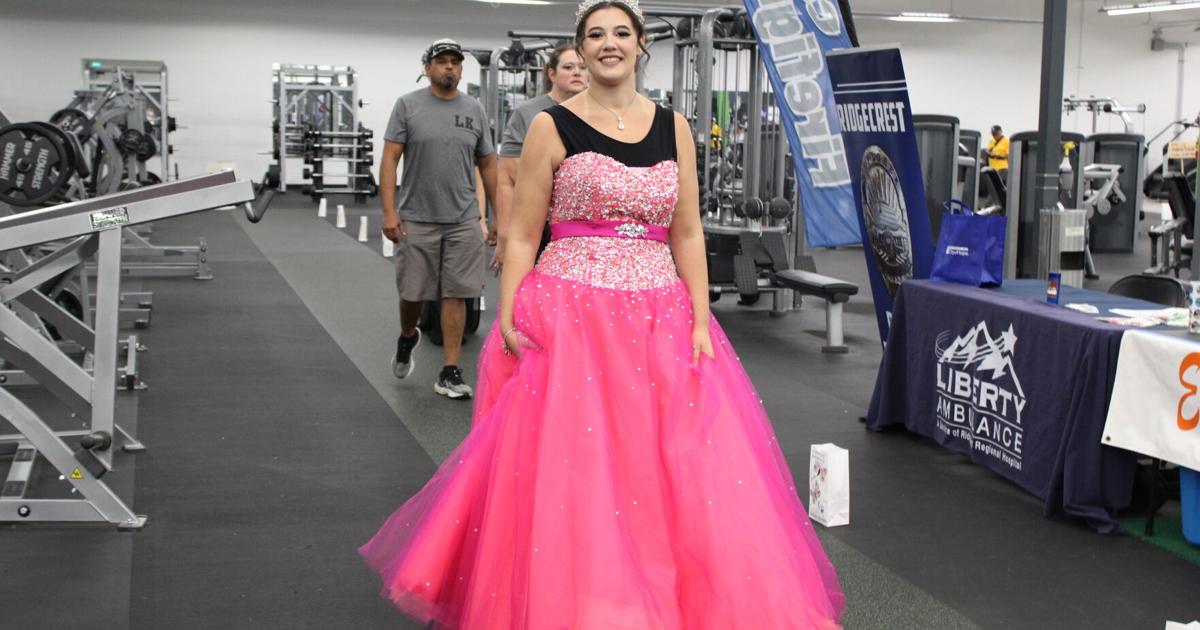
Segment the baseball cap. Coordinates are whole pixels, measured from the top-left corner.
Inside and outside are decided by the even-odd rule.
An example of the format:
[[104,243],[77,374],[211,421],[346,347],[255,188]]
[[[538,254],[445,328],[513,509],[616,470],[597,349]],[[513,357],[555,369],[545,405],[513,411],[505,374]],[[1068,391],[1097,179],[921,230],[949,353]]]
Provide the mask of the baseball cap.
[[461,46],[453,40],[444,38],[433,42],[430,47],[426,50],[422,57],[422,63],[426,64],[439,55],[449,52],[457,56],[460,60],[464,59]]

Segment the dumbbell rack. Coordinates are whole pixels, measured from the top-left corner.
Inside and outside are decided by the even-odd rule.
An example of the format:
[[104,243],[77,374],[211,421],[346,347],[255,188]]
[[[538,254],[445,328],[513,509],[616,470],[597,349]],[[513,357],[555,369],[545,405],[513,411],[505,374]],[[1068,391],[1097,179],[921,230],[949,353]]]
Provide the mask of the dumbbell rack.
[[[303,177],[312,183],[305,191],[316,201],[328,194],[354,194],[357,202],[362,204],[367,196],[374,196],[377,192],[377,185],[370,168],[373,162],[372,149],[372,131],[363,128],[354,132],[307,130],[304,135],[305,145]],[[345,173],[331,173],[325,169],[331,164],[345,164]],[[340,178],[346,180],[340,185],[326,182],[326,177]]]
[[[268,186],[286,192],[288,185],[301,181],[307,193],[317,200],[331,194],[354,194],[359,202],[377,193],[377,185],[371,172],[373,133],[360,123],[360,109],[364,104],[359,98],[356,72],[348,66],[273,64],[273,160],[266,177]],[[289,160],[302,160],[304,165],[299,173],[293,172]],[[344,169],[335,170],[328,168],[334,164],[344,165]]]

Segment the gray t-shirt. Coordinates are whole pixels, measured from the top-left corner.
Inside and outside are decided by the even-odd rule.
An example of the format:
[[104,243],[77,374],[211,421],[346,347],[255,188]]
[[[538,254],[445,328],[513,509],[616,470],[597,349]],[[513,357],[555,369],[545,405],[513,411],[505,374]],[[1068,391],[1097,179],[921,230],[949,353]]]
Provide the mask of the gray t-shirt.
[[533,118],[539,113],[558,103],[547,94],[542,94],[518,106],[511,114],[502,135],[500,157],[520,157],[523,147],[524,140]]
[[404,165],[397,205],[401,220],[426,223],[455,224],[479,218],[480,212],[476,195],[475,165],[477,159],[494,153],[484,109],[476,99],[463,93],[449,100],[439,98],[426,88],[403,95],[396,101],[384,136],[386,140],[404,144]]

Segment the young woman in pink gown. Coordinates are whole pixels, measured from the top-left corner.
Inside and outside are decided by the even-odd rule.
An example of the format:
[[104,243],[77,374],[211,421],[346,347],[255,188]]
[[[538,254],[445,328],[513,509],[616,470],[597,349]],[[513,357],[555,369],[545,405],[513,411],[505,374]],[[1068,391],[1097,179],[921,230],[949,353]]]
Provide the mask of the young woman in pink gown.
[[[529,630],[765,630],[836,628],[844,603],[835,572],[815,536],[762,404],[710,310],[692,134],[685,120],[635,93],[635,71],[644,38],[637,1],[587,1],[579,9],[576,40],[593,80],[588,90],[538,115],[531,125],[518,171],[516,199],[502,275],[499,319],[482,348],[472,430],[423,489],[395,512],[359,553],[383,579],[383,595],[405,612],[438,628]],[[535,255],[547,214],[554,238],[535,266]]]

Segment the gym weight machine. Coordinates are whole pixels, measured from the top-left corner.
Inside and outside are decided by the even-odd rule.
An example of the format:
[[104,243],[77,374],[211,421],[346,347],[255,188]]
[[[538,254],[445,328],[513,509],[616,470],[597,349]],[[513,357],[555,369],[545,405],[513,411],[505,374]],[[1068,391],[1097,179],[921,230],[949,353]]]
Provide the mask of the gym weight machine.
[[800,306],[800,295],[817,296],[826,301],[826,352],[846,352],[842,329],[842,305],[859,290],[855,284],[817,274],[812,257],[804,255],[803,227],[793,158],[775,99],[748,15],[742,6],[697,11],[677,10],[665,15],[682,18],[676,26],[672,104],[691,124],[695,137],[701,210],[708,265],[710,300],[717,301],[723,293],[737,292],[743,305],[755,304],[763,292],[773,294],[771,314],[779,317]]
[[958,200],[973,210],[978,210],[978,149],[981,135],[979,131],[961,130],[959,118],[953,116],[930,114],[917,114],[912,116],[914,133],[920,158],[933,242],[937,242],[943,215],[950,200]]
[[674,109],[688,119],[696,135],[697,163],[702,215],[708,253],[711,299],[716,300],[725,292],[738,292],[742,305],[754,304],[762,292],[774,293],[773,311],[783,313],[794,306],[790,291],[772,284],[772,273],[794,268],[796,256],[802,249],[802,236],[796,218],[796,183],[787,139],[780,126],[782,119],[775,102],[746,12],[740,8],[720,8],[682,17],[675,29],[675,68],[672,93]]
[[379,191],[371,169],[373,162],[373,132],[360,122],[360,110],[365,104],[358,96],[357,73],[347,66],[272,64],[273,139],[272,162],[263,178],[264,186],[285,193],[289,184],[289,160],[302,160],[301,179],[306,181],[303,191],[315,201],[331,194],[353,194],[357,203],[363,203]]
[[[170,174],[172,148],[168,136],[177,129],[174,117],[168,115],[168,70],[163,62],[87,58],[82,60],[84,88],[75,92],[70,104],[51,115],[48,122],[30,122],[0,127],[0,202],[14,208],[28,208],[91,198],[160,182]],[[195,246],[157,246],[149,241],[150,225],[124,231],[127,276],[186,276],[211,280],[211,272],[207,263],[207,244],[202,237]],[[142,295],[134,302],[149,305],[149,295]],[[158,155],[158,173],[148,167]],[[148,310],[140,320],[148,322]]]
[[[143,528],[147,517],[135,514],[101,477],[114,469],[114,448],[139,451],[143,445],[117,425],[115,414],[117,378],[117,315],[122,269],[122,230],[132,226],[232,204],[243,204],[251,222],[260,220],[262,208],[249,205],[254,196],[249,182],[237,182],[233,173],[228,171],[69,203],[0,218],[0,253],[56,242],[67,243],[16,274],[0,290],[0,354],[15,362],[84,423],[80,429],[61,430],[13,394],[8,384],[0,388],[0,415],[16,432],[0,436],[0,443],[14,448],[12,461],[0,493],[0,522],[100,522],[114,524],[123,529]],[[38,287],[93,255],[97,262],[95,321],[90,326],[35,295]],[[21,315],[22,308],[36,309],[57,326],[74,327],[79,336],[90,337],[91,370],[75,361]],[[53,467],[71,492],[60,498],[33,496],[31,484],[40,457]]]
[[1191,267],[1195,236],[1195,221],[1197,192],[1200,188],[1200,178],[1197,174],[1197,154],[1200,141],[1178,139],[1187,131],[1200,127],[1200,116],[1192,120],[1183,119],[1170,124],[1152,138],[1151,143],[1174,129],[1176,133],[1163,145],[1163,163],[1148,176],[1143,184],[1143,190],[1148,197],[1165,200],[1172,213],[1172,218],[1150,228],[1149,233],[1151,240],[1151,265],[1144,273],[1161,274],[1173,273],[1178,277],[1180,271]]

